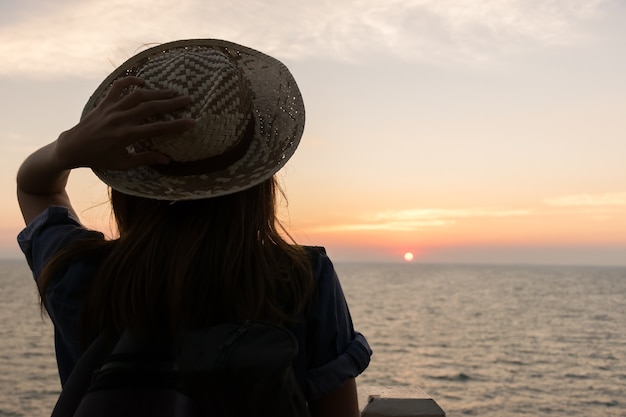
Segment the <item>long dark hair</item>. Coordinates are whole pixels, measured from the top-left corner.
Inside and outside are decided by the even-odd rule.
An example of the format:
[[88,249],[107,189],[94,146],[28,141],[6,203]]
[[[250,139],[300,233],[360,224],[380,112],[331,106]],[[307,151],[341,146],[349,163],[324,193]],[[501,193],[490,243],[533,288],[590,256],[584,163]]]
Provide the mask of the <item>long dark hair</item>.
[[118,334],[126,327],[138,333],[149,333],[162,326],[167,326],[174,332],[184,329],[196,329],[222,322],[250,318],[282,322],[293,320],[304,310],[314,291],[312,265],[303,247],[288,242],[281,235],[281,226],[275,212],[277,185],[273,178],[251,188],[225,196],[200,200],[169,202],[129,196],[111,189],[111,202],[120,237],[114,240],[95,239],[80,242],[61,251],[47,266],[38,283],[43,304],[46,287],[62,269],[78,257],[95,256],[102,260],[85,296],[81,320],[81,338],[86,344],[103,331]]

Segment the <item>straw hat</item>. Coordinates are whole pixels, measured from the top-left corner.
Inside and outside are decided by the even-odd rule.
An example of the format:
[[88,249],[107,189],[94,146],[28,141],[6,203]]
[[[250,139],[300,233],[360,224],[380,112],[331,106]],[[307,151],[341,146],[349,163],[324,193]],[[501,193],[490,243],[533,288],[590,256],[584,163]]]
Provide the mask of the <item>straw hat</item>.
[[126,171],[93,170],[101,180],[118,191],[135,196],[174,201],[215,197],[247,189],[268,179],[280,169],[294,153],[302,135],[305,118],[303,101],[293,76],[281,62],[258,51],[223,40],[201,39],[170,42],[146,50],[132,57],[109,75],[96,90],[84,108],[83,117],[103,99],[111,85],[118,78],[130,75],[138,76],[146,80],[143,88],[172,89],[191,96],[192,102],[188,109],[164,116],[164,120],[182,117],[194,117],[197,125],[182,134],[145,139],[127,148],[130,153],[154,149],[168,156],[172,162],[167,165],[143,166]]

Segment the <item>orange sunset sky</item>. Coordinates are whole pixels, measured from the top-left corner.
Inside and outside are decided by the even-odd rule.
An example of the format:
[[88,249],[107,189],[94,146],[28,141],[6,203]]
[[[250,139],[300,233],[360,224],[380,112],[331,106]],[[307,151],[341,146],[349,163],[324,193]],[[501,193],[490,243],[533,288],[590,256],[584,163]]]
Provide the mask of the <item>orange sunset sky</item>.
[[[324,245],[336,261],[402,261],[404,252],[414,252],[414,262],[514,263],[626,265],[626,77],[626,3],[620,0],[397,0],[323,1],[315,2],[186,0],[173,3],[163,0],[65,0],[0,2],[0,192],[0,257],[19,257],[15,236],[23,225],[15,199],[14,176],[23,158],[77,122],[83,106],[103,77],[144,45],[184,38],[223,38],[252,47],[281,59],[291,69],[302,90],[307,112],[305,133],[297,153],[279,175],[290,201],[281,211],[284,222],[300,243]],[[106,190],[89,170],[78,170],[72,175],[69,192],[85,224],[102,229],[107,227]]]

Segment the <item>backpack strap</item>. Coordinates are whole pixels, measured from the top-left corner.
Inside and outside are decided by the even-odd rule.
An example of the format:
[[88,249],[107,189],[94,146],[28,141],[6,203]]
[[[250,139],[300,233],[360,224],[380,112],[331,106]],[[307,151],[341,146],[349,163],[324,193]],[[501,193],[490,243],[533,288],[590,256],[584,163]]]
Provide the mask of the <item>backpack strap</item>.
[[72,417],[91,384],[93,373],[102,366],[111,351],[107,341],[107,336],[103,333],[94,340],[89,347],[78,360],[63,388],[51,415],[51,417]]

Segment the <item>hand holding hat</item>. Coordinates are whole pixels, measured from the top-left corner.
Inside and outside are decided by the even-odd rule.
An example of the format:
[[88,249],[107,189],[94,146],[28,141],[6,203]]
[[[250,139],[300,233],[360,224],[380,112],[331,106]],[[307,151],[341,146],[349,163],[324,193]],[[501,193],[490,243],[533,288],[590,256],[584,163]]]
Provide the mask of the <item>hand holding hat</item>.
[[154,117],[182,109],[190,104],[190,96],[180,95],[174,90],[151,90],[140,88],[135,88],[132,93],[124,95],[123,92],[132,87],[141,87],[145,84],[141,78],[130,76],[115,81],[101,102],[74,127],[60,136],[57,146],[56,153],[61,165],[67,168],[88,167],[96,169],[129,170],[142,165],[169,164],[169,158],[158,151],[148,150],[144,152],[129,153],[127,148],[145,137],[157,137],[165,135],[181,134],[195,124],[195,120],[191,118],[183,118],[167,120],[159,120]]

